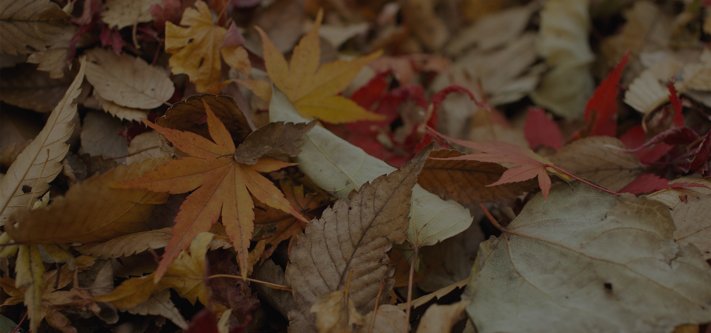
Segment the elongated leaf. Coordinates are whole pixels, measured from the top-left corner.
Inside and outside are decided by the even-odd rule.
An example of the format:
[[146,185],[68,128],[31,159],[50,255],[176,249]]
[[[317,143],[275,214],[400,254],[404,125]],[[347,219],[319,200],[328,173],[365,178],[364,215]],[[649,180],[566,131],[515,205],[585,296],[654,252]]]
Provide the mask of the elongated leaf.
[[297,238],[290,254],[290,260],[286,272],[286,278],[292,288],[299,312],[308,317],[310,309],[322,297],[330,293],[341,289],[348,283],[350,290],[349,298],[359,312],[367,312],[374,307],[376,296],[383,284],[385,293],[393,286],[392,269],[389,266],[387,253],[393,244],[405,241],[412,190],[425,158],[421,157],[402,169],[386,176],[381,176],[371,183],[366,184],[347,199],[341,199],[323,213],[320,219],[311,221],[305,230],[305,234]]
[[[315,126],[306,135],[306,139],[297,158],[299,168],[321,188],[343,199],[353,190],[381,175],[391,172],[395,169],[383,161],[369,155],[361,149],[356,147],[320,126]],[[415,186],[413,190],[412,201],[408,231],[408,241],[417,246],[432,245],[442,240],[455,235],[466,229],[473,222],[468,210],[453,200],[442,200],[438,196],[426,191],[419,186]],[[270,104],[270,118],[272,122],[281,121],[299,123],[309,122],[298,114],[294,107],[282,93],[275,89]]]
[[52,45],[60,36],[72,35],[71,26],[68,21],[69,17],[54,3],[48,0],[1,0],[0,5],[0,36],[2,36],[2,43],[0,43],[0,53],[15,55],[24,55],[45,50]]
[[666,207],[653,201],[626,196],[620,197],[603,193],[581,185],[561,185],[553,189],[547,200],[538,195],[528,203],[500,238],[492,239],[482,244],[466,293],[472,302],[467,311],[481,333],[498,332],[671,332],[678,324],[703,323],[711,320],[711,270],[695,248],[679,244],[673,240],[674,225]]
[[156,167],[162,160],[149,160],[139,164],[118,167],[104,174],[89,179],[70,188],[65,197],[55,199],[49,206],[36,209],[19,211],[10,218],[13,223],[6,226],[6,230],[15,241],[34,244],[41,243],[65,244],[74,243],[88,243],[102,241],[134,232],[146,230],[150,225],[146,223],[154,207],[165,202],[167,198],[167,194],[138,189],[122,189],[112,188],[114,183],[137,176]]
[[19,155],[10,167],[0,183],[0,225],[4,225],[9,216],[17,210],[30,207],[34,199],[45,193],[49,187],[48,183],[52,181],[61,170],[61,162],[70,147],[65,143],[73,131],[77,108],[75,101],[81,91],[80,87],[84,77],[84,63],[82,63],[79,72],[62,99],[52,112],[43,128],[37,136]]
[[28,310],[28,316],[30,319],[30,330],[35,333],[39,325],[43,318],[44,314],[42,310],[42,297],[44,290],[44,276],[45,269],[38,246],[22,245],[19,249],[16,264],[16,270],[17,274],[15,284],[17,288],[25,289],[24,303]]
[[170,228],[162,228],[160,229],[152,230],[135,233],[130,234],[113,238],[105,242],[101,243],[87,245],[77,248],[81,253],[101,258],[116,258],[128,256],[149,250],[162,248],[166,246],[171,237],[171,232]]

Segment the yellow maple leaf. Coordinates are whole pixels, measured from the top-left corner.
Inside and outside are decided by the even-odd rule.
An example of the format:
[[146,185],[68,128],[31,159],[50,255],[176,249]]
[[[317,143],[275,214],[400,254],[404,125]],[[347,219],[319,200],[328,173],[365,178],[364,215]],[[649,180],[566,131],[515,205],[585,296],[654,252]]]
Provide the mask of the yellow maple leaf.
[[259,156],[255,164],[250,165],[237,162],[235,155],[237,149],[229,132],[207,103],[203,101],[211,141],[195,133],[165,128],[145,120],[145,123],[162,135],[188,156],[175,160],[171,160],[138,178],[125,182],[121,186],[146,189],[158,192],[167,192],[173,194],[192,192],[183,203],[176,217],[171,238],[155,274],[155,281],[160,280],[181,251],[186,248],[199,233],[208,231],[221,215],[223,225],[237,252],[242,276],[246,277],[252,267],[248,264],[248,250],[254,228],[254,204],[252,197],[269,206],[291,214],[303,221],[307,221],[269,180],[260,174],[278,170],[293,164]]
[[[263,55],[268,75],[276,87],[283,91],[296,108],[302,115],[319,119],[332,123],[344,123],[362,120],[383,120],[382,116],[368,111],[349,99],[336,95],[348,86],[353,79],[365,65],[379,56],[381,52],[375,52],[363,57],[348,61],[339,60],[320,65],[320,41],[318,32],[322,19],[322,12],[318,13],[315,25],[300,41],[294,49],[289,64],[264,31],[258,28],[263,44]],[[257,86],[253,80],[249,86]],[[267,95],[261,92],[261,96]]]
[[[196,86],[197,91],[215,93],[219,92],[222,84],[221,77],[222,62],[221,57],[221,52],[227,31],[224,27],[215,24],[210,10],[203,0],[195,3],[195,8],[187,8],[184,13],[179,26],[168,22],[166,24],[165,50],[171,54],[169,64],[174,74],[187,74]],[[223,55],[229,55],[232,59],[236,50],[230,50],[229,54],[223,51]]]

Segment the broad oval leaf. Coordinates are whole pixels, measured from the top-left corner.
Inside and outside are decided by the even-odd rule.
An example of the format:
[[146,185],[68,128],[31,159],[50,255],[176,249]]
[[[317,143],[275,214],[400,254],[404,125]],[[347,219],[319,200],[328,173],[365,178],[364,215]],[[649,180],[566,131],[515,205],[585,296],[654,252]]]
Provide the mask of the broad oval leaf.
[[[395,169],[383,161],[369,155],[361,149],[340,138],[321,126],[315,126],[305,135],[306,139],[297,158],[299,168],[321,188],[343,199],[353,190],[381,175],[389,173]],[[471,224],[472,218],[468,210],[455,201],[442,199],[416,185],[413,190],[408,235],[408,241],[417,247],[431,245],[462,232]],[[300,116],[284,94],[274,88],[270,104],[270,121],[275,122],[279,121],[299,123],[305,123],[309,121]]]
[[612,196],[581,185],[567,186],[556,186],[545,201],[539,194],[530,201],[501,237],[482,243],[467,292],[473,303],[466,309],[480,332],[670,332],[679,324],[708,322],[711,318],[711,270],[695,248],[678,244],[673,239],[674,226],[666,207],[653,201],[626,196]]

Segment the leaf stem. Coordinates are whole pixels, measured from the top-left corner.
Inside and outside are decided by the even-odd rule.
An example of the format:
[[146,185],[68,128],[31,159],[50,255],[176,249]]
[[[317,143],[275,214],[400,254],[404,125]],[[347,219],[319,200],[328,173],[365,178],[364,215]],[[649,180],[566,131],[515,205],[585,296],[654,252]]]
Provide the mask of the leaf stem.
[[287,291],[291,291],[291,288],[287,286],[270,282],[244,277],[238,275],[224,274],[215,274],[207,277],[208,279],[221,278],[225,278],[236,279],[261,284],[273,289]]
[[503,233],[509,233],[508,229],[502,226],[498,221],[491,213],[488,209],[484,204],[480,203],[479,205],[482,210],[487,218],[494,227],[498,230]]
[[406,333],[409,331],[409,326],[411,313],[412,295],[412,290],[414,278],[414,270],[416,262],[418,255],[419,247],[415,247],[410,266],[408,280],[407,299],[406,314],[407,322],[407,326]]
[[551,164],[547,164],[546,167],[549,167],[565,175],[582,183],[600,191],[617,196],[621,193],[613,191],[602,186],[594,183],[584,178],[580,177],[565,169],[559,166]]

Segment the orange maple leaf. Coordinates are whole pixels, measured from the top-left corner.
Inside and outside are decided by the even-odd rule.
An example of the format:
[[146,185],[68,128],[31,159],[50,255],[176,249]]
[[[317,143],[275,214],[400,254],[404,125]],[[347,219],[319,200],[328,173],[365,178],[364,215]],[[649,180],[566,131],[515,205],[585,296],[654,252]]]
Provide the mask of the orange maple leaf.
[[260,174],[278,170],[293,164],[263,157],[253,165],[239,164],[235,158],[236,148],[232,138],[222,122],[215,115],[207,103],[203,102],[207,116],[208,131],[212,141],[194,133],[161,127],[149,121],[144,122],[162,135],[187,156],[176,160],[171,160],[139,178],[124,182],[122,186],[148,189],[152,191],[175,194],[193,191],[182,204],[176,217],[171,238],[155,273],[155,281],[159,281],[181,250],[185,249],[200,232],[208,231],[220,216],[226,232],[230,238],[237,252],[242,276],[246,278],[251,268],[248,263],[248,251],[254,228],[254,204],[252,197],[269,206],[291,214],[303,221],[307,221],[269,180]]

